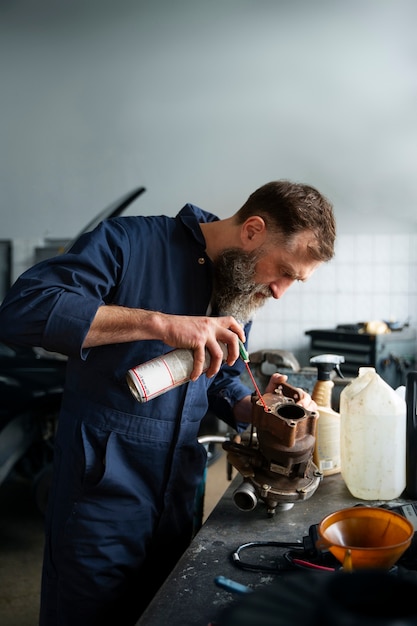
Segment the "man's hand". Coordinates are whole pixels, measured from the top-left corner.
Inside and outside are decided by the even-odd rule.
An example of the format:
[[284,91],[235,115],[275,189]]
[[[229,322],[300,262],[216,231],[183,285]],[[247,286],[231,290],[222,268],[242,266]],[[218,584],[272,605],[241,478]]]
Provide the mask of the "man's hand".
[[191,380],[196,380],[203,371],[205,352],[207,348],[211,358],[209,367],[205,374],[209,377],[213,377],[219,370],[224,359],[224,355],[219,343],[224,344],[227,348],[227,357],[226,361],[228,365],[233,365],[239,356],[239,345],[238,340],[245,341],[245,335],[241,325],[232,316],[217,317],[195,316],[179,316],[165,315],[163,342],[173,347],[190,348],[194,351],[194,367],[191,376]]
[[[305,409],[309,411],[317,411],[317,405],[316,403],[307,392],[300,388],[296,388],[299,394],[299,399],[296,404],[300,405]],[[274,393],[275,389],[282,383],[286,382],[289,376],[283,375],[277,372],[272,375],[265,390],[265,393]]]

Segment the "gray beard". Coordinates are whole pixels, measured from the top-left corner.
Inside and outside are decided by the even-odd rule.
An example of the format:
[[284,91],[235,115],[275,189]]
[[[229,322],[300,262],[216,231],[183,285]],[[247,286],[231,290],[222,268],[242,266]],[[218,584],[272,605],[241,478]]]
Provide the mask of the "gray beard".
[[[217,258],[214,264],[214,275],[213,308],[217,315],[230,315],[243,324],[251,320],[256,312],[271,295],[268,285],[262,285],[254,283],[256,263],[260,256],[258,252],[249,254],[237,249],[227,249]],[[258,296],[263,293],[264,298]]]

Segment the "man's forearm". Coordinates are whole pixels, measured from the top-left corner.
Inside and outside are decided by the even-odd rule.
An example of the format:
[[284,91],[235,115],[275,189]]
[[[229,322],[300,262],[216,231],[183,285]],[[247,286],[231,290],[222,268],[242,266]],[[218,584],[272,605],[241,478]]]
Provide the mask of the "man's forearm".
[[234,405],[233,410],[233,414],[235,419],[237,423],[251,423],[252,419],[252,400],[250,395],[243,398]]
[[140,309],[135,309],[113,305],[100,306],[83,343],[83,348],[89,348],[101,345],[119,343],[149,339],[157,339],[162,338],[163,314],[157,312]]

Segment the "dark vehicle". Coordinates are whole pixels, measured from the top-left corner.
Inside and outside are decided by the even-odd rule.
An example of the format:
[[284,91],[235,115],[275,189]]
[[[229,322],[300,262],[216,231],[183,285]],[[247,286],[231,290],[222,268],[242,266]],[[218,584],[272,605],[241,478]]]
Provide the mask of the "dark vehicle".
[[49,356],[35,349],[19,347],[0,343],[0,485],[8,477],[12,470],[33,481],[35,499],[40,509],[43,510],[49,481],[49,471],[52,458],[53,441],[57,418],[60,407],[65,377],[66,360],[58,356]]
[[[0,342],[0,486],[13,472],[33,482],[35,500],[40,510],[44,511],[51,477],[54,436],[63,393],[66,368],[66,358],[61,355],[47,352],[41,349],[13,345]],[[143,186],[128,193],[104,210],[77,235],[92,230],[101,220],[119,215],[140,195],[145,191]],[[64,249],[69,249],[75,238]]]

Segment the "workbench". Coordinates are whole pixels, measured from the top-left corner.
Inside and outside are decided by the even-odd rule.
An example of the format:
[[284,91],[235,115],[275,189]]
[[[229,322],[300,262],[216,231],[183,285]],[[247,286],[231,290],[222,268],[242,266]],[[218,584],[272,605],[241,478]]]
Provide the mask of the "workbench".
[[[268,517],[265,506],[260,501],[253,511],[240,511],[233,500],[233,493],[243,480],[238,473],[219,502],[149,606],[135,626],[208,626],[227,605],[236,600],[236,594],[219,587],[214,582],[215,577],[222,576],[256,590],[286,575],[281,572],[269,573],[242,570],[232,561],[231,556],[240,545],[253,541],[302,542],[304,537],[309,536],[309,527],[318,523],[328,514],[337,510],[360,504],[365,505],[378,504],[355,499],[349,492],[340,474],[324,477],[315,492],[308,500],[296,502],[291,509],[277,511],[273,517]],[[252,560],[248,550],[244,560]],[[391,504],[405,502],[399,499]]]

